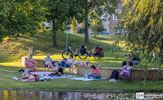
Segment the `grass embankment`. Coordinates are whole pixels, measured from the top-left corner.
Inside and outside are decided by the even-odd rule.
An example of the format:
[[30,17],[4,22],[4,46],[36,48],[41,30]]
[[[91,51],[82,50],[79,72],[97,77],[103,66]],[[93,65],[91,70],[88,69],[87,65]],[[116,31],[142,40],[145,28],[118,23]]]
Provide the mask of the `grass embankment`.
[[65,90],[63,91],[70,90],[123,90],[128,92],[145,91],[155,92],[159,92],[163,91],[163,86],[162,81],[147,81],[145,86],[142,81],[119,81],[119,82],[114,84],[106,80],[98,81],[82,82],[84,81],[77,81],[66,79],[57,79],[44,82],[23,82],[12,80],[11,79],[12,76],[19,76],[18,69],[20,69],[21,68],[7,67],[0,67],[0,89],[26,89],[51,90]]
[[[48,53],[52,54],[52,58],[55,60],[59,60],[62,59],[61,54],[61,53],[65,47],[67,34],[65,33],[58,33],[57,35],[57,39],[58,47],[56,48],[52,48],[52,40],[51,33],[45,32],[47,33],[42,33],[38,34],[33,37],[30,37],[25,35],[21,36],[17,39],[10,39],[3,42],[3,45],[0,45],[0,65],[3,66],[12,66],[21,66],[17,64],[19,64],[22,56],[27,56],[28,54],[28,48],[32,46],[34,47],[35,51],[35,58],[38,59],[44,59],[47,53]],[[100,45],[102,45],[104,49],[105,56],[103,59],[99,60],[95,59],[92,57],[87,58],[86,60],[91,61],[89,62],[94,63],[102,66],[103,67],[118,67],[120,66],[122,61],[126,59],[125,55],[127,52],[121,49],[114,46],[113,43],[117,37],[115,36],[108,36],[106,37],[101,37],[98,39],[90,39],[90,43],[87,45],[87,49],[89,50],[99,44]],[[75,34],[69,34],[68,36],[73,48],[77,49],[78,48],[83,44],[83,38],[81,35]]]
[[[145,84],[144,86],[142,81],[130,81],[132,82],[124,81],[118,81],[120,82],[114,84],[107,81],[108,80],[96,81],[86,82],[78,81],[74,81],[66,79],[58,79],[45,82],[22,82],[11,80],[12,76],[19,76],[18,70],[21,68],[21,57],[23,56],[27,56],[29,47],[34,46],[36,55],[35,58],[38,59],[44,59],[45,55],[48,53],[52,54],[52,59],[57,60],[62,59],[61,54],[62,51],[65,47],[66,38],[66,34],[65,33],[61,33],[57,34],[58,38],[57,37],[58,47],[56,48],[52,48],[52,44],[51,43],[52,39],[51,37],[51,33],[40,33],[33,37],[25,36],[26,35],[21,36],[16,40],[17,39],[12,39],[4,41],[2,46],[1,44],[0,47],[0,88],[3,89],[15,88],[22,89],[31,89],[62,90],[112,90],[110,89],[117,90],[138,91],[163,91],[163,86],[162,81],[147,81],[146,86]],[[113,42],[117,37],[113,36],[110,36],[106,37],[100,37],[97,39],[91,39],[89,45],[87,45],[88,50],[92,48],[96,45],[98,44],[103,45],[105,54],[104,58],[100,60],[97,60],[93,58],[89,58],[86,60],[88,60],[92,63],[94,63],[102,66],[103,67],[118,67],[120,66],[122,61],[126,59],[125,55],[127,52],[114,46],[113,47]],[[82,45],[83,37],[80,35],[69,34],[69,40],[74,48],[78,48]],[[120,45],[123,46],[125,45]]]

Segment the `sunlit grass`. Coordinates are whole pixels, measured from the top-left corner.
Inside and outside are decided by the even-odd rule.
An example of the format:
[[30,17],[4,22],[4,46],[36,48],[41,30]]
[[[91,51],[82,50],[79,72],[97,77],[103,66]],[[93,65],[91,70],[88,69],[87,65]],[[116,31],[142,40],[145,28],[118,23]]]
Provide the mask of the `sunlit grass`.
[[[28,51],[29,47],[33,46],[35,50],[35,54],[34,58],[37,59],[43,60],[49,52],[52,56],[53,60],[62,60],[62,55],[61,57],[62,52],[65,48],[66,37],[67,33],[61,33],[57,34],[58,38],[57,39],[58,47],[56,48],[52,48],[51,40],[52,42],[52,40],[50,31],[45,33],[40,33],[33,37],[25,36],[27,35],[20,36],[17,40],[13,39],[10,40],[10,42],[6,42],[6,47],[1,48],[1,45],[0,48],[0,58],[1,62],[5,62],[1,65],[5,65],[9,64],[9,66],[15,66],[14,62],[18,62],[21,63],[21,57],[26,56],[28,55]],[[91,38],[90,41],[89,45],[87,45],[87,50],[91,50],[96,45],[103,45],[103,46],[105,57],[99,60],[92,58],[94,57],[89,57],[83,61],[89,61],[94,64],[100,65],[103,67],[107,67],[112,66],[119,67],[120,63],[115,61],[118,60],[123,61],[125,58],[126,51],[123,50],[115,47],[116,46],[113,46],[114,41],[114,36],[106,36],[111,40],[107,40],[106,42],[103,42],[103,40],[100,40]],[[69,37],[69,41],[70,41],[74,49],[75,49],[79,48],[82,44],[84,39],[82,35],[68,33]],[[76,60],[80,60],[77,56]],[[13,64],[9,63],[7,62],[13,62]],[[111,37],[113,39],[110,39]],[[18,66],[20,66],[19,64]]]
[[2,62],[4,63],[0,63],[0,66],[13,67],[22,67],[22,63],[20,62]]

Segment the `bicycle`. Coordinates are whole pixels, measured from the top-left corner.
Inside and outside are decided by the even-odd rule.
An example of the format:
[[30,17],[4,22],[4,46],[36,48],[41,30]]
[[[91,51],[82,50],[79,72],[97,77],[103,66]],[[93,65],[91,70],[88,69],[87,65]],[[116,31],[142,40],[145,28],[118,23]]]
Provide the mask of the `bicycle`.
[[74,50],[71,45],[70,43],[67,43],[66,49],[64,51],[63,49],[62,56],[62,57],[66,59],[69,58],[70,54],[71,55],[74,57],[79,57],[81,59],[86,59],[87,57],[88,56],[84,54],[86,53],[81,52],[81,50],[79,49],[75,51]]
[[74,58],[74,56],[77,57],[77,56],[81,59],[86,59],[89,55],[89,57],[93,56],[95,59],[99,59],[104,57],[104,53],[102,51],[101,53],[102,49],[101,50],[100,52],[91,53],[93,52],[91,51],[88,52],[86,49],[86,46],[84,45],[82,45],[79,49],[74,52],[74,51],[70,43],[68,43],[66,48],[62,53],[62,57],[67,59],[67,57],[68,59],[71,54]]

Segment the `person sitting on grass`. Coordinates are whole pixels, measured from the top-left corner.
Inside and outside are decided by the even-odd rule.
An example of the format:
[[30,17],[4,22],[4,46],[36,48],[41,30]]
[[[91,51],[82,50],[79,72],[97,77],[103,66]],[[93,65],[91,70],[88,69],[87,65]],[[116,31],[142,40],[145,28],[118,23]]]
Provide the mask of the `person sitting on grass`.
[[133,64],[129,61],[124,61],[122,64],[122,68],[120,72],[120,77],[123,78],[130,78],[131,77],[132,69]]
[[86,74],[86,78],[93,79],[91,78],[96,79],[102,78],[101,77],[101,73],[100,68],[99,68],[94,65],[91,66],[91,71],[87,76]]
[[117,82],[117,81],[119,77],[119,71],[115,69],[114,69],[111,74],[109,78],[110,83],[111,82],[115,82],[113,83]]
[[132,52],[131,52],[127,55],[128,57],[128,61],[132,62],[133,65],[140,65],[138,64],[142,61],[141,60],[138,55],[137,55]]
[[35,61],[32,57],[32,55],[30,55],[29,58],[25,58],[25,64],[26,68],[31,69],[29,70],[33,72],[37,71],[37,69]]
[[137,55],[133,55],[133,57],[132,61],[133,65],[139,65],[141,61],[139,57]]
[[65,59],[65,58],[57,65],[68,68],[71,67],[72,63],[73,65],[74,59],[72,55],[70,55],[68,59]]
[[55,70],[54,69],[55,73],[53,73],[49,76],[54,76],[52,75],[56,76],[60,76],[64,74],[63,70],[64,70],[61,66],[57,66]]
[[50,54],[47,54],[47,56],[44,60],[44,63],[46,68],[45,69],[46,71],[50,69],[50,68],[53,69],[54,65],[53,67],[54,62],[50,56]]

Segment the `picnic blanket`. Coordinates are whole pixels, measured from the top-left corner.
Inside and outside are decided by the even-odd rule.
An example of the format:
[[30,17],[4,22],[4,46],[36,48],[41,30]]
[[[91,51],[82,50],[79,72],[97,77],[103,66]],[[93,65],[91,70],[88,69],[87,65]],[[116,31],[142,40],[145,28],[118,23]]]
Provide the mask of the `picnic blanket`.
[[[43,74],[39,74],[39,78],[40,82],[42,80],[49,80],[54,79],[67,78],[71,78],[76,77],[76,76],[68,74],[66,74],[59,76],[44,76]],[[13,75],[12,79],[15,80],[19,81],[20,79],[18,77],[14,76]]]
[[57,76],[48,76],[49,79],[54,79],[65,78],[69,78],[67,79],[71,78],[76,77],[76,76],[68,74],[63,74],[65,75]]
[[32,72],[29,74],[36,75],[43,75],[47,76],[52,73],[55,73],[53,72]]
[[47,79],[51,79],[64,78],[69,78],[76,77],[74,75],[66,74],[59,76],[54,76],[56,75],[53,76],[49,75],[55,72],[31,72],[32,75],[35,75],[42,76]]
[[86,81],[88,81],[101,80],[107,79],[105,78],[94,79],[90,79],[83,77],[71,77],[67,79],[75,80]]
[[[49,75],[55,72],[31,72],[30,74],[34,75],[38,75],[40,81],[47,80],[55,79],[62,78],[69,78],[76,77],[74,75],[66,74],[60,76],[56,76],[56,75],[53,76]],[[13,76],[12,79],[15,80],[19,80],[21,79],[15,76]]]

